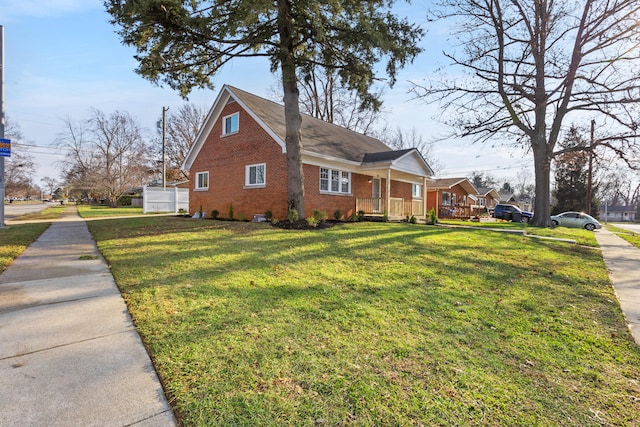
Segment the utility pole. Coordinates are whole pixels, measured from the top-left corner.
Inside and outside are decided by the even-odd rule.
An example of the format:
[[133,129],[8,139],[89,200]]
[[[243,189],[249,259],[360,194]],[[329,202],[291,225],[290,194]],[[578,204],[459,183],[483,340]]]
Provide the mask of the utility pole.
[[163,170],[162,175],[163,189],[167,188],[166,187],[166,113],[170,107],[164,107],[163,105],[162,112],[162,168]]
[[593,156],[594,140],[595,120],[592,118],[591,122],[590,145],[589,150],[588,179],[587,183],[586,206],[585,212],[588,214],[591,214],[592,188],[592,176]]
[[[4,27],[0,24],[0,139],[5,139],[5,118],[4,95]],[[3,156],[0,156],[0,228],[6,227],[5,220],[5,210],[4,206],[5,192],[5,161]]]

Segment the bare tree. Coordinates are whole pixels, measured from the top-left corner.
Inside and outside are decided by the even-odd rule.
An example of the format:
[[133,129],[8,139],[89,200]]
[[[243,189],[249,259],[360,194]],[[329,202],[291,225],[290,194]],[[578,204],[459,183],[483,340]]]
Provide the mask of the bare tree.
[[32,178],[35,174],[36,169],[34,160],[28,150],[28,146],[18,124],[13,122],[6,118],[5,133],[6,137],[12,141],[11,157],[5,158],[5,196],[13,198],[22,197],[27,198],[34,193],[35,186]]
[[201,107],[191,104],[185,104],[175,112],[169,110],[166,120],[166,140],[165,153],[167,160],[167,175],[169,179],[176,180],[183,178],[189,179],[188,171],[181,170],[181,166],[188,151],[194,142],[206,116],[206,111]]
[[467,76],[435,83],[414,84],[415,93],[429,102],[441,101],[451,113],[445,121],[454,127],[458,136],[483,141],[498,138],[528,147],[533,154],[535,171],[535,213],[533,225],[550,226],[550,172],[558,138],[567,131],[566,120],[586,116],[606,125],[606,135],[598,137],[587,149],[592,150],[598,146],[610,148],[631,167],[638,167],[638,103],[640,99],[640,58],[638,17],[640,13],[640,3],[636,0],[616,0],[608,1],[582,0],[567,2],[548,0],[440,0],[434,17],[455,20],[455,37],[461,44],[446,54],[455,67],[467,72]]
[[47,176],[43,178],[42,177],[41,181],[44,185],[45,191],[47,191],[47,195],[52,196],[53,196],[55,189],[59,187],[59,182],[55,179]]
[[398,126],[396,129],[390,129],[387,125],[379,131],[375,133],[375,136],[393,149],[400,150],[411,148],[416,148],[421,154],[431,168],[435,175],[439,173],[444,169],[444,165],[435,156],[433,150],[433,144],[426,141],[421,134],[418,133],[415,127],[408,131],[404,130]]
[[66,147],[68,153],[64,169],[68,184],[78,186],[95,197],[105,198],[113,207],[117,206],[118,200],[128,189],[142,185],[148,177],[150,166],[150,151],[142,138],[139,125],[128,113],[117,111],[108,116],[99,110],[93,108],[91,118],[78,124],[72,122],[68,118],[65,122],[65,128],[56,141]]
[[363,99],[355,90],[351,90],[342,84],[339,77],[335,71],[317,66],[302,68],[299,73],[299,86],[300,94],[299,99],[301,112],[323,120],[363,134],[369,134],[373,129],[374,125],[384,112],[381,101],[383,90],[379,89],[373,97]]

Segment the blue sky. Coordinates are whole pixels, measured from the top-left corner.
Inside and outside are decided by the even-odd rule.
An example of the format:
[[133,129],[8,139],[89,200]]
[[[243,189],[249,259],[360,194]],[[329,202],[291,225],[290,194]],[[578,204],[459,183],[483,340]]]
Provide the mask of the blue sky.
[[[177,93],[168,88],[160,88],[135,73],[134,49],[122,45],[100,0],[0,0],[0,25],[4,25],[5,47],[5,111],[9,120],[19,125],[38,164],[37,186],[45,175],[59,179],[59,166],[55,163],[63,158],[61,149],[53,144],[57,134],[63,129],[63,119],[81,120],[87,118],[92,107],[108,114],[116,110],[127,111],[152,135],[164,105],[177,110],[184,102]],[[431,27],[423,43],[425,51],[414,63],[402,71],[393,89],[386,89],[385,99],[386,121],[393,127],[399,126],[408,131],[413,127],[427,140],[436,139],[443,129],[432,117],[435,109],[410,98],[408,80],[418,81],[433,68],[446,40],[441,29]],[[440,176],[467,176],[474,170],[482,170],[499,177],[515,177],[518,172],[532,163],[530,158],[506,148],[496,148],[458,141],[434,142],[434,156],[446,167]],[[277,83],[265,60],[251,59],[238,59],[227,65],[214,81],[216,88],[229,84],[269,98],[269,88]],[[422,1],[398,8],[420,24],[426,24],[426,15]],[[189,96],[189,101],[208,109],[218,93],[214,91],[196,91]]]

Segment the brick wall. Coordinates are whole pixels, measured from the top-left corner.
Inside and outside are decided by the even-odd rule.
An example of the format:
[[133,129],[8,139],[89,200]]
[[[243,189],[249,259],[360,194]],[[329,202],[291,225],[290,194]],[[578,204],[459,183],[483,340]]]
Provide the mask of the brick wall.
[[[286,157],[280,147],[236,102],[226,105],[219,119],[215,125],[193,164],[190,173],[191,178],[190,209],[191,214],[198,212],[200,205],[209,218],[213,209],[218,210],[222,218],[229,218],[229,205],[233,206],[234,218],[239,219],[251,220],[254,214],[262,214],[267,210],[271,210],[275,217],[285,218],[287,203]],[[262,188],[245,188],[245,173],[246,165],[266,163],[266,186]],[[239,112],[239,132],[231,135],[222,136],[222,117]],[[195,191],[196,172],[209,171],[209,189],[205,191]]]

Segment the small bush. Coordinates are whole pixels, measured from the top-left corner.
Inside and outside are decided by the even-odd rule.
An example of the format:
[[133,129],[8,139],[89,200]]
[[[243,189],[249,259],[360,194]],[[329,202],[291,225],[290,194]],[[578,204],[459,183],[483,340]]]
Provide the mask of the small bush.
[[275,219],[272,219],[271,223],[274,225],[276,225],[280,223],[280,222],[277,218],[273,218]]
[[287,219],[291,222],[295,222],[299,220],[299,214],[297,210],[295,209],[291,209],[288,214],[287,217]]
[[358,218],[359,221],[363,221],[364,220],[365,212],[363,210],[359,210],[357,214]]
[[339,209],[335,211],[333,216],[335,220],[340,220],[342,217],[342,213],[340,209]]
[[417,222],[417,218],[413,215],[412,214],[409,220],[410,223],[412,224],[416,224]]
[[200,218],[200,219],[204,218],[204,214],[202,205],[199,206],[198,214],[198,218]]
[[315,216],[311,216],[306,218],[306,221],[309,226],[315,227],[317,226],[319,222],[317,218]]
[[326,212],[325,211],[321,211],[316,209],[313,214],[313,218],[315,218],[318,223],[326,221],[328,218],[328,216]]
[[361,220],[360,219],[359,216],[354,213],[350,216],[349,221],[353,222],[357,222]]
[[178,214],[181,215],[186,215],[187,213],[187,211],[185,209],[181,208],[178,210]]
[[271,220],[273,216],[272,211],[268,210],[267,209],[264,213],[264,216],[267,221],[271,221]]
[[432,208],[427,214],[427,224],[431,224],[434,225],[438,223],[438,219],[434,208]]
[[219,211],[215,209],[211,211],[211,218],[215,220],[218,219],[219,215]]
[[234,211],[233,206],[230,202],[228,210],[228,218],[230,219],[234,219]]

